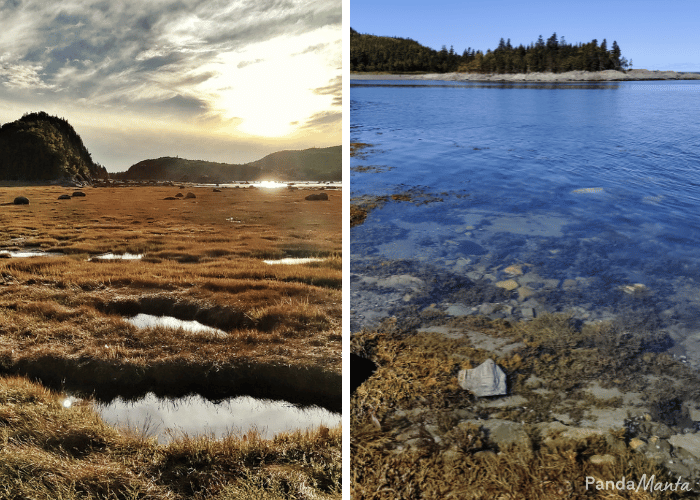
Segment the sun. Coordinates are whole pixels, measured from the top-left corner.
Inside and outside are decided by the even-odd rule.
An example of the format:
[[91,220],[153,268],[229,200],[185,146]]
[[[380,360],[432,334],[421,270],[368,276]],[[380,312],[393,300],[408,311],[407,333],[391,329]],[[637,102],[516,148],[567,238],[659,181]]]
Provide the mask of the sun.
[[249,135],[268,138],[287,137],[296,133],[312,115],[331,109],[334,97],[317,93],[313,90],[323,87],[337,75],[337,69],[327,63],[325,54],[321,51],[308,50],[308,36],[298,37],[281,36],[266,42],[249,46],[245,51],[220,54],[217,62],[210,69],[218,75],[204,83],[202,91],[211,97],[211,107],[219,112],[224,120],[234,120],[236,131]]

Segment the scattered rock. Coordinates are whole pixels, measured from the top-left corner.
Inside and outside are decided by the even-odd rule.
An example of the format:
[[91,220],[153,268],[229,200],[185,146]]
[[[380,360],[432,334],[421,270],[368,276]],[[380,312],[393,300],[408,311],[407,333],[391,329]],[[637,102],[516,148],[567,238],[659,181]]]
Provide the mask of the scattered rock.
[[214,187],[213,192],[221,192],[221,190],[216,188],[215,189]]
[[483,422],[475,421],[471,421],[474,423],[481,423],[482,427],[487,431],[487,436],[488,440],[497,445],[499,449],[503,449],[514,446],[530,451],[532,450],[532,444],[530,439],[522,424],[506,420],[496,419],[490,419]]
[[501,395],[506,394],[507,390],[506,385],[506,375],[501,368],[497,366],[495,362],[489,358],[476,368],[468,370],[460,370],[458,374],[458,383],[464,390],[468,390],[478,397]]
[[312,201],[327,201],[329,196],[325,193],[319,193],[317,194],[311,194],[305,197],[305,200]]
[[518,276],[523,275],[523,272],[522,265],[513,265],[509,266],[504,269],[504,273],[505,273],[511,276]]
[[643,450],[646,445],[646,444],[642,439],[638,438],[632,438],[629,443],[630,447],[634,450],[636,450],[640,449],[640,451],[644,451]]
[[15,198],[13,202],[16,205],[28,205],[29,203],[29,199],[23,196],[19,196]]
[[700,433],[694,433],[692,434],[677,434],[670,437],[669,442],[671,445],[677,448],[681,448],[692,455],[696,458],[700,459]]
[[59,200],[62,200],[71,199],[71,196],[66,194],[63,194],[58,197]]
[[515,280],[509,279],[510,280],[506,280],[495,282],[495,286],[502,288],[509,291],[515,290],[519,285]]
[[607,454],[603,455],[592,455],[589,460],[591,464],[598,465],[615,465],[617,459],[612,455]]
[[648,288],[644,285],[640,283],[636,283],[634,284],[621,286],[620,289],[625,293],[631,295],[642,294],[648,291]]
[[164,198],[164,200],[177,200],[180,198],[174,197],[168,197]]
[[185,197],[185,199],[192,199],[196,198],[196,195],[194,193],[190,192],[188,192]]
[[82,191],[75,191],[74,193],[73,191],[72,197],[84,197],[87,195]]
[[180,198],[184,196],[182,193],[177,193],[175,196],[178,198]]

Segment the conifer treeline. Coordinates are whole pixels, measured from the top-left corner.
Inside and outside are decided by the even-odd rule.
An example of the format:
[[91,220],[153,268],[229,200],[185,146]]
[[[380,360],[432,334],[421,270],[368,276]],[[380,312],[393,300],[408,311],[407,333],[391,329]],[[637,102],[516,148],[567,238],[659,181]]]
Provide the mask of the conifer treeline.
[[560,40],[555,33],[545,41],[541,35],[537,41],[525,46],[521,45],[514,47],[509,40],[501,38],[497,48],[484,53],[470,48],[465,49],[461,55],[443,45],[440,51],[423,46],[411,39],[378,36],[361,34],[351,28],[351,72],[431,72],[510,73],[586,71],[598,71],[610,69],[623,70],[631,66],[621,54],[621,50],[615,40],[609,48],[605,39],[600,43],[595,39],[588,43],[568,44],[562,36]]

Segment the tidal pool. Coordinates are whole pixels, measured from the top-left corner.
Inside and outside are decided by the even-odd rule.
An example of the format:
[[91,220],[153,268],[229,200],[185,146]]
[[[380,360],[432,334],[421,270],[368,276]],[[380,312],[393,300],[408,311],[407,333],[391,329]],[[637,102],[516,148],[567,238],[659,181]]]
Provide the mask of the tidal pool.
[[109,260],[138,260],[142,258],[144,254],[135,254],[127,253],[121,254],[107,253],[105,254],[99,255],[92,258],[92,259]]
[[112,425],[125,426],[158,438],[158,443],[166,443],[179,435],[206,435],[220,438],[230,433],[244,433],[252,429],[257,430],[263,438],[268,439],[279,433],[303,429],[310,429],[322,425],[333,427],[340,423],[341,415],[319,407],[311,407],[301,408],[284,401],[261,400],[247,396],[232,398],[219,402],[214,402],[197,395],[168,399],[161,399],[149,392],[146,396],[135,401],[126,401],[118,398],[109,403],[96,403],[95,408],[104,420]]
[[0,258],[4,257],[21,258],[25,258],[47,256],[59,256],[66,255],[61,252],[49,252],[37,249],[26,249],[28,250],[10,251],[5,250],[0,252]]
[[272,260],[264,260],[263,262],[271,265],[278,264],[289,265],[300,264],[304,264],[312,262],[319,262],[325,260],[321,258],[282,258],[284,259]]
[[159,326],[164,327],[177,329],[178,328],[191,332],[205,332],[213,334],[217,336],[227,336],[228,334],[222,330],[207,326],[197,321],[185,321],[169,316],[158,316],[142,313],[125,320],[139,328],[150,328]]

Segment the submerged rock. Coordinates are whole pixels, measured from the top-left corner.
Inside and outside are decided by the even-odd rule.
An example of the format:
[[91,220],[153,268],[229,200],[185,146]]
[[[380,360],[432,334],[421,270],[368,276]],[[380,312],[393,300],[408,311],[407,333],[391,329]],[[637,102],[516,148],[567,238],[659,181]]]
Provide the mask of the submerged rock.
[[488,359],[475,369],[465,370],[460,370],[458,374],[458,380],[459,384],[463,389],[468,390],[478,397],[499,395],[503,395],[507,393],[506,382],[506,375],[500,367],[499,368],[492,359]]

